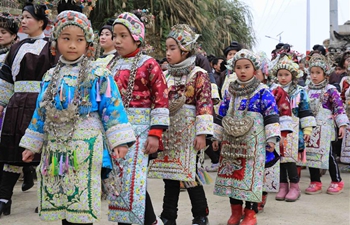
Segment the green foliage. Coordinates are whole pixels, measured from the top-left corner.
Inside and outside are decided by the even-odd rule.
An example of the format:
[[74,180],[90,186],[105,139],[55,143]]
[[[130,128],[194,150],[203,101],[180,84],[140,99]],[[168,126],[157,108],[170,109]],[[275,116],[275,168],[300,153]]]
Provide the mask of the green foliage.
[[222,51],[231,41],[235,40],[242,43],[249,48],[253,46],[255,42],[255,38],[252,26],[252,17],[249,7],[241,0],[154,0],[98,0],[95,9],[91,12],[90,17],[96,30],[103,26],[107,18],[111,18],[124,11],[131,11],[135,9],[149,9],[155,17],[155,23],[153,28],[147,30],[146,37],[146,41],[156,49],[155,56],[160,57],[164,56],[166,37],[171,27],[178,23],[187,23],[193,27],[202,35],[199,41],[206,52],[211,54],[222,55]]

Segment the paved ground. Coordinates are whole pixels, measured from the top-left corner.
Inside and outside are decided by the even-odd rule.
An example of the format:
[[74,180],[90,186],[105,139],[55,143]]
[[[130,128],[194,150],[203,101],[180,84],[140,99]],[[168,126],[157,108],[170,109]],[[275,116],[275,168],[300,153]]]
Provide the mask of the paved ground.
[[[329,225],[333,224],[340,225],[350,225],[350,173],[343,173],[342,177],[345,182],[345,189],[343,193],[334,196],[326,194],[325,192],[330,182],[330,178],[328,173],[322,177],[324,193],[319,194],[313,196],[302,194],[301,199],[294,203],[280,202],[274,200],[275,194],[270,194],[268,198],[268,202],[264,212],[258,215],[258,225]],[[36,205],[36,189],[35,187],[25,193],[22,192],[20,188],[21,182],[19,182],[14,191],[12,213],[10,216],[3,216],[0,220],[0,225],[41,225],[48,224],[57,225],[62,224],[59,222],[42,222],[34,212]],[[228,198],[220,197],[213,195],[213,185],[209,185],[205,187],[210,210],[209,220],[211,225],[225,225],[230,215],[230,211]],[[179,206],[179,216],[177,222],[178,225],[190,225],[192,219],[190,202],[186,192],[182,192],[180,197]],[[149,180],[149,190],[156,212],[160,215],[163,195],[163,182],[160,180]],[[117,225],[107,221],[107,202],[103,201],[103,215],[101,221],[94,224],[103,225]],[[308,170],[303,170],[300,185],[304,192],[309,183]],[[216,173],[211,173],[213,179]]]

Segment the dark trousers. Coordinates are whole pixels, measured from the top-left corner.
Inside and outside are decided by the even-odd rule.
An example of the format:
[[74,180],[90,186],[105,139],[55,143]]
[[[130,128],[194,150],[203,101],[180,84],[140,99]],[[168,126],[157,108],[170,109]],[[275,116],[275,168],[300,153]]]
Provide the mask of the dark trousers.
[[0,185],[1,183],[2,175],[4,163],[0,163]]
[[288,177],[290,183],[298,183],[299,181],[298,171],[297,168],[296,163],[292,162],[287,162],[289,163],[280,163],[280,183],[288,183]]
[[[332,182],[339,182],[342,180],[341,178],[339,169],[338,164],[336,161],[336,157],[334,152],[332,151],[332,147],[331,147],[329,155],[329,173],[331,177]],[[311,182],[321,182],[320,176],[321,177],[319,168],[311,168],[309,167],[310,176]]]
[[[78,223],[73,223],[69,222],[66,220],[62,220],[62,225],[82,225]],[[93,223],[85,223],[85,225],[93,225]]]
[[[163,210],[160,217],[170,220],[174,221],[177,219],[178,203],[180,191],[180,181],[164,179],[165,191],[163,201]],[[192,207],[192,214],[194,218],[199,217],[204,217],[208,215],[209,211],[205,194],[203,186],[195,186],[197,187],[187,188],[188,195],[189,195]]]
[[[252,202],[246,201],[245,204],[246,202],[245,208],[250,210],[254,210],[256,212],[254,213],[258,213],[258,203],[254,202]],[[243,205],[243,201],[242,200],[238,200],[233,198],[229,198],[230,200],[230,204],[233,205]]]
[[214,151],[212,145],[212,141],[208,140],[206,140],[206,145],[209,146],[205,151],[205,152],[211,160],[212,165],[213,164],[215,164],[219,163],[220,152],[220,148],[218,151]]
[[0,199],[3,199],[10,200],[13,194],[13,190],[16,183],[20,175],[21,174],[8,172],[6,171],[2,171],[2,177],[0,185]]
[[[145,218],[144,225],[152,225],[156,220],[156,216],[153,207],[152,202],[150,198],[149,194],[146,190],[146,195],[145,202],[146,200],[145,209]],[[118,221],[118,225],[130,225],[132,224],[123,223],[119,223]]]

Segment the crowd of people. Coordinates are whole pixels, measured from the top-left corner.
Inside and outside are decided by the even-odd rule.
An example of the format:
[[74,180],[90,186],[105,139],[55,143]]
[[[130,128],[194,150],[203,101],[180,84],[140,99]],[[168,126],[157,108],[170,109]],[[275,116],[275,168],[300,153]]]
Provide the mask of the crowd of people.
[[[165,42],[165,59],[157,60],[144,53],[145,26],[136,13],[125,12],[110,20],[98,32],[101,55],[95,59],[94,32],[91,23],[82,12],[62,9],[57,16],[50,39],[43,33],[49,21],[46,6],[29,2],[23,7],[20,25],[27,38],[17,41],[19,25],[14,17],[7,13],[0,13],[0,101],[1,131],[0,156],[0,217],[10,215],[14,185],[24,173],[23,192],[33,187],[33,179],[37,176],[38,193],[37,212],[43,221],[62,221],[62,225],[77,224],[92,224],[101,218],[101,196],[104,191],[109,200],[108,219],[119,224],[176,225],[180,189],[187,189],[192,207],[192,225],[208,225],[209,208],[204,187],[206,172],[216,172],[214,194],[229,198],[230,214],[227,225],[257,225],[257,214],[265,208],[268,193],[276,192],[276,201],[296,202],[302,194],[299,185],[301,169],[307,167],[310,174],[310,184],[304,193],[311,195],[322,193],[322,170],[328,170],[332,181],[326,192],[332,195],[341,193],[344,186],[337,162],[350,163],[350,130],[348,117],[350,113],[350,51],[346,49],[333,60],[322,45],[315,45],[310,53],[305,56],[292,49],[290,44],[279,43],[269,57],[263,52],[254,52],[245,48],[240,42],[233,41],[223,51],[224,57],[197,53],[199,35],[187,24],[177,24],[172,27]],[[155,212],[147,188],[147,178],[164,179],[164,191],[162,213]],[[203,151],[210,157],[211,165],[202,170]]]

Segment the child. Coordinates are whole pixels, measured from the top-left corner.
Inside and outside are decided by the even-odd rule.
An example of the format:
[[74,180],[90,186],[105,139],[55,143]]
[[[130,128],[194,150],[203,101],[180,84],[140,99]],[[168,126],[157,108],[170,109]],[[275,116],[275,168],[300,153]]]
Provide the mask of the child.
[[195,34],[189,26],[184,23],[173,26],[166,41],[166,56],[169,63],[169,69],[167,79],[169,90],[170,129],[164,134],[165,150],[150,164],[150,176],[164,179],[165,187],[165,191],[163,201],[163,209],[161,217],[165,225],[176,225],[177,211],[180,189],[180,181],[185,181],[184,183],[191,200],[193,217],[192,224],[201,225],[205,225],[209,224],[207,216],[209,212],[205,194],[203,187],[200,183],[195,183],[196,171],[196,152],[205,148],[206,138],[207,135],[212,135],[212,110],[211,85],[207,71],[195,66],[195,57],[194,52],[196,41],[199,35]]
[[[221,141],[221,152],[220,165],[214,189],[214,194],[221,196],[226,196],[230,197],[231,211],[232,213],[227,224],[232,225],[240,224],[245,225],[257,223],[256,214],[258,212],[257,203],[262,201],[263,178],[265,163],[265,150],[273,152],[275,145],[279,140],[280,136],[280,131],[278,109],[274,98],[267,86],[263,84],[254,76],[259,68],[260,63],[256,55],[249,50],[243,49],[237,52],[233,59],[233,66],[234,70],[237,75],[237,80],[230,83],[228,90],[229,95],[222,101],[220,109],[220,115],[224,117],[222,120],[223,129],[223,137],[218,137]],[[244,218],[241,223],[243,201],[247,201],[244,211]]]
[[325,57],[321,55],[314,55],[309,62],[309,66],[311,81],[306,90],[310,99],[310,105],[317,122],[317,126],[313,131],[312,135],[306,147],[306,164],[309,168],[311,182],[309,186],[306,190],[306,194],[316,194],[322,192],[322,184],[320,178],[320,169],[329,169],[329,171],[332,181],[327,191],[328,194],[338,194],[342,192],[344,184],[341,178],[337,162],[331,146],[331,141],[335,140],[334,118],[336,124],[339,128],[338,136],[341,140],[345,134],[345,129],[349,122],[344,109],[339,93],[333,85],[328,84],[328,80],[327,78],[331,72],[330,67]]
[[[269,65],[270,61],[268,60],[267,56],[264,52],[260,52],[258,55],[261,62],[260,68],[257,72],[255,76],[263,83],[268,85],[270,90],[275,98],[276,102],[279,112],[281,132],[281,138],[280,145],[274,146],[277,153],[283,156],[284,152],[283,151],[283,140],[286,138],[287,134],[293,132],[292,119],[292,114],[290,105],[290,101],[287,93],[282,88],[271,81],[272,76],[268,76],[269,74]],[[258,203],[258,207],[259,213],[263,211],[266,204],[268,192],[278,192],[279,188],[280,172],[280,163],[276,163],[276,164],[269,168],[265,168],[265,174],[263,190],[262,202]]]
[[[38,165],[40,160],[40,156],[36,157],[30,164],[22,162],[22,153],[24,149],[18,145],[25,131],[29,124],[33,114],[43,75],[55,64],[55,59],[50,52],[50,43],[49,38],[45,38],[44,31],[49,21],[46,13],[47,7],[41,4],[34,4],[27,2],[22,10],[22,18],[21,23],[23,32],[29,36],[18,43],[12,45],[0,70],[0,117],[3,117],[3,124],[1,133],[0,152],[0,162],[4,163],[4,167],[0,187],[0,216],[3,212],[6,216],[10,214],[11,208],[13,189],[22,171],[22,166]],[[6,116],[2,115],[6,107]],[[31,187],[26,185],[24,190]]]
[[123,161],[117,162],[117,166],[123,171],[121,195],[117,198],[112,200],[109,205],[109,220],[118,222],[119,225],[124,224],[142,224],[146,225],[157,224],[161,224],[161,220],[156,218],[150,197],[146,190],[148,167],[149,159],[152,159],[152,154],[158,151],[163,130],[167,129],[169,124],[169,117],[167,87],[165,79],[161,69],[156,60],[151,57],[146,55],[142,55],[141,50],[143,43],[144,45],[145,31],[144,24],[134,14],[128,13],[123,13],[118,16],[113,25],[114,40],[119,57],[111,63],[112,70],[115,71],[114,78],[118,86],[122,96],[124,105],[127,109],[130,121],[133,126],[137,139],[136,145],[130,150]]
[[35,153],[42,153],[41,162],[38,168],[39,200],[39,211],[41,218],[46,221],[62,220],[62,224],[91,224],[99,218],[101,211],[101,181],[100,176],[103,148],[112,148],[116,158],[124,158],[129,146],[135,142],[135,137],[123,106],[120,95],[111,75],[106,69],[96,67],[84,54],[93,41],[93,32],[90,22],[84,14],[73,11],[64,11],[58,15],[53,32],[52,38],[57,44],[58,50],[62,55],[56,67],[48,71],[43,79],[42,89],[39,95],[36,108],[30,124],[21,141],[20,146],[27,149],[23,152],[23,161],[31,161]]
[[283,201],[285,200],[291,202],[295,201],[300,197],[299,178],[296,162],[298,162],[298,151],[300,152],[304,151],[305,145],[303,140],[309,140],[312,131],[312,127],[316,125],[316,123],[309,106],[308,98],[306,92],[301,87],[297,85],[300,73],[298,64],[293,61],[289,55],[283,54],[278,56],[272,69],[272,74],[277,77],[279,83],[288,94],[290,101],[290,106],[292,110],[293,126],[293,133],[287,135],[287,137],[284,141],[284,152],[280,162],[280,187],[275,199],[279,201]]

